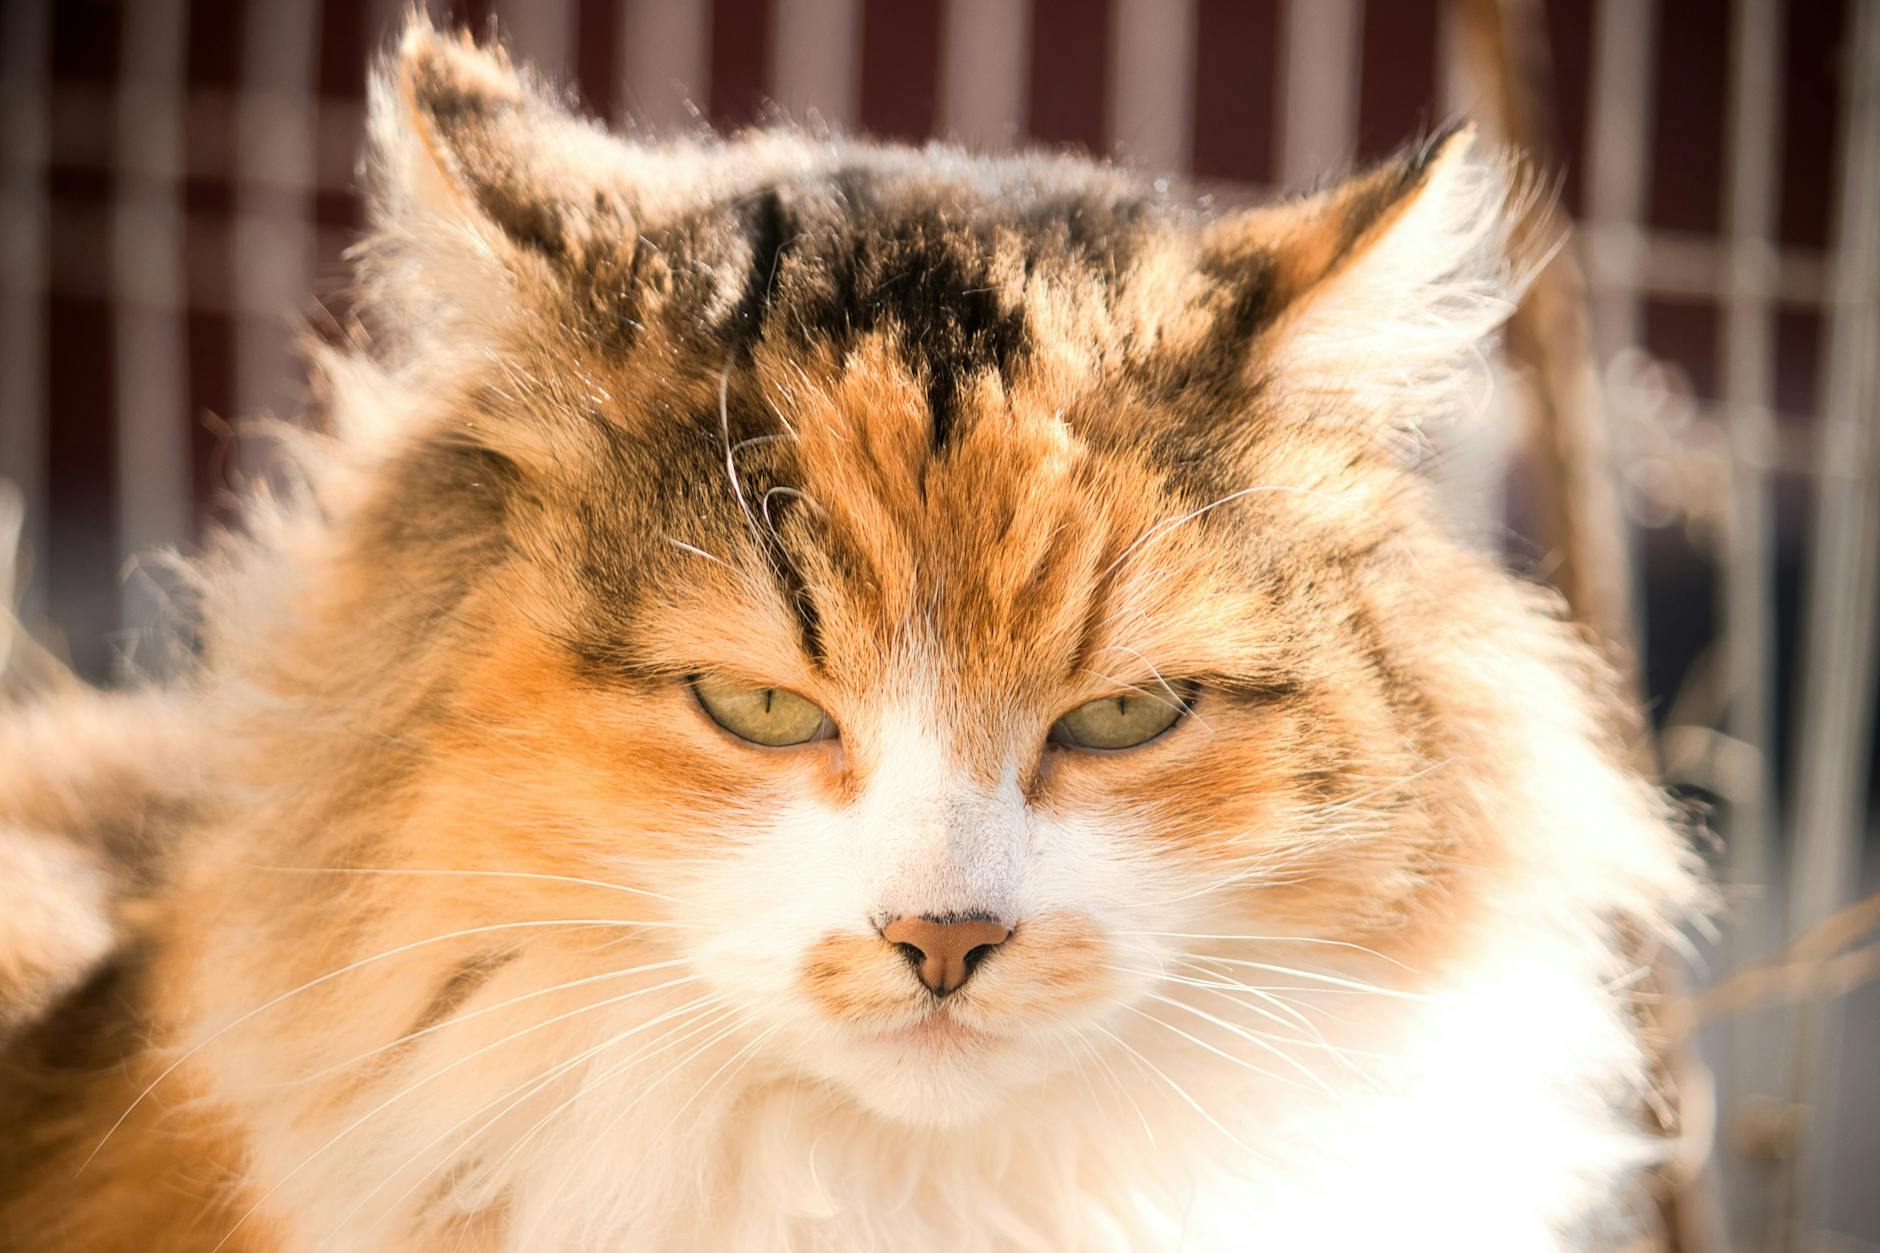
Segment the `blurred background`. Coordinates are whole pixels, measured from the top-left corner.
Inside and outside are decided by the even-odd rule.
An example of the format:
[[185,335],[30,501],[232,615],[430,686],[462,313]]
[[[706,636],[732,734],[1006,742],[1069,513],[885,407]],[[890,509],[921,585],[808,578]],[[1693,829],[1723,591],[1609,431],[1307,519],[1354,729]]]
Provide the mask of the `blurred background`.
[[[1687,987],[1661,1005],[1684,1149],[1663,1182],[1664,1248],[1880,1251],[1880,908],[1857,903],[1880,886],[1874,743],[1880,547],[1880,0],[511,0],[433,4],[434,15],[502,36],[604,117],[657,127],[736,126],[781,115],[903,139],[1079,148],[1192,180],[1200,192],[1234,200],[1303,189],[1465,113],[1547,170],[1573,234],[1518,316],[1508,343],[1509,385],[1482,419],[1451,435],[1441,474],[1462,525],[1531,576],[1551,580],[1637,670],[1666,778],[1708,810],[1729,907]],[[140,669],[140,641],[164,615],[163,587],[133,556],[167,548],[194,551],[267,457],[243,423],[300,409],[296,335],[345,315],[344,249],[362,223],[358,184],[365,68],[396,26],[405,0],[0,0],[0,481],[0,550],[15,514],[23,531],[16,594],[31,627],[88,678],[120,683]]]

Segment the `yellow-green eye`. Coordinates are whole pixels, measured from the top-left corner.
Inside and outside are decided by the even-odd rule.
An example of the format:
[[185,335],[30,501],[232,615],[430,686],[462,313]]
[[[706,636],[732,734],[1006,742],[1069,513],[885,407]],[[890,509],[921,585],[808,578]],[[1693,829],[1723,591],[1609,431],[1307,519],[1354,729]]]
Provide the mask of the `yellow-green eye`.
[[1059,744],[1083,749],[1114,750],[1131,748],[1148,742],[1165,732],[1186,714],[1192,698],[1192,691],[1178,688],[1172,691],[1153,689],[1106,696],[1077,707],[1060,718],[1051,730],[1050,739]]
[[786,747],[834,737],[835,725],[819,707],[800,696],[780,688],[754,686],[719,677],[700,676],[691,684],[701,706],[717,724],[743,740],[769,747]]

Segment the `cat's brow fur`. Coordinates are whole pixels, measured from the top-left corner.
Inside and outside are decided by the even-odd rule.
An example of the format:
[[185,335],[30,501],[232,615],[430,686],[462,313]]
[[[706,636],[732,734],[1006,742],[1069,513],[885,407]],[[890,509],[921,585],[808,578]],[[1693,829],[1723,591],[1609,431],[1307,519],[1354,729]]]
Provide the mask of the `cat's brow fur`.
[[[372,85],[372,228],[356,253],[360,322],[345,345],[318,347],[302,492],[251,501],[245,526],[196,567],[198,653],[173,682],[127,698],[72,697],[0,718],[0,860],[36,868],[0,937],[0,1024],[17,1023],[0,1090],[0,1238],[33,1250],[1565,1248],[1624,1223],[1627,1179],[1656,1151],[1631,1125],[1645,1058],[1624,998],[1631,935],[1667,936],[1699,896],[1669,807],[1626,763],[1639,725],[1604,663],[1551,600],[1452,537],[1417,467],[1425,428],[1468,415],[1489,337],[1519,286],[1507,246],[1519,181],[1454,129],[1308,199],[1230,212],[1114,167],[1057,155],[983,157],[780,129],[658,140],[605,134],[503,56],[415,22]],[[879,928],[902,913],[1003,918],[1015,929],[946,1003],[950,1037],[920,1035],[933,1002]],[[798,693],[826,710],[840,736],[787,751],[742,745],[704,716],[688,683],[703,672]],[[1142,748],[1106,755],[1047,746],[1054,720],[1097,698],[1196,692],[1192,714]],[[63,948],[23,918],[90,918]]]

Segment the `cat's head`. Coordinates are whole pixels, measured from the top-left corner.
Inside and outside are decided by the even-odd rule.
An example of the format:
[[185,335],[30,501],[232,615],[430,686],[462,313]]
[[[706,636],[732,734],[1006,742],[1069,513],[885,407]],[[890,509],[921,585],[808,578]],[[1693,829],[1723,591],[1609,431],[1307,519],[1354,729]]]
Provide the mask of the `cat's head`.
[[[301,661],[296,690],[370,709],[381,736],[334,768],[392,780],[360,801],[398,817],[332,849],[331,861],[483,873],[480,917],[434,908],[438,920],[619,918],[733,1009],[758,1068],[824,1078],[869,1107],[918,1124],[972,1119],[1099,1046],[1175,1031],[1239,1050],[1206,1016],[1305,1042],[1284,1004],[1235,1000],[1292,981],[1383,978],[1361,951],[1440,953],[1486,853],[1476,833],[1497,750],[1483,739],[1505,714],[1490,640],[1463,662],[1456,638],[1528,621],[1488,566],[1447,545],[1413,468],[1421,427],[1469,400],[1479,343],[1506,311],[1507,178],[1453,131],[1311,198],[1257,211],[1217,211],[1105,166],[1046,156],[987,159],[783,131],[643,144],[581,122],[497,54],[417,30],[375,90],[376,220],[361,260],[373,352],[325,362],[345,470],[323,489],[342,539],[318,612],[344,685]],[[346,887],[406,909],[465,884],[417,878]],[[1221,994],[1187,1018],[1155,998],[1189,985]]]

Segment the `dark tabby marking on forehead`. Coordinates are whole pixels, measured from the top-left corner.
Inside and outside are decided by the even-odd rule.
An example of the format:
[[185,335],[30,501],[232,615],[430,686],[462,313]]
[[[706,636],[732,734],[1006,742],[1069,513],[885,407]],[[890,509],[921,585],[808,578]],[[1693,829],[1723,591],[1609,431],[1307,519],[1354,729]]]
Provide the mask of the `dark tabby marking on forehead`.
[[773,185],[749,197],[738,207],[737,214],[742,220],[742,232],[750,246],[742,298],[730,321],[733,335],[742,339],[738,346],[745,357],[766,323],[786,250],[798,241],[800,233],[784,207],[781,190]]
[[815,178],[768,187],[751,197],[733,219],[741,223],[749,244],[744,299],[726,329],[736,348],[747,353],[754,341],[775,336],[794,346],[829,344],[841,351],[878,330],[892,329],[913,368],[926,382],[933,449],[944,451],[957,416],[956,399],[963,380],[988,369],[1008,381],[1031,336],[1022,310],[1006,306],[993,270],[1001,233],[982,205],[942,203],[923,198],[902,180],[858,160]]
[[[485,217],[511,245],[478,259],[506,272],[531,357],[523,379],[580,380],[565,396],[628,394],[636,399],[559,417],[534,404],[533,417],[592,427],[574,446],[600,447],[577,483],[582,534],[569,539],[593,626],[567,628],[590,671],[635,673],[628,623],[672,556],[626,551],[622,531],[692,535],[726,553],[755,542],[812,663],[824,658],[822,583],[867,582],[876,575],[799,491],[829,454],[803,448],[785,415],[793,392],[835,389],[855,365],[912,381],[919,404],[849,415],[870,455],[917,458],[890,470],[924,500],[931,469],[963,445],[975,420],[1007,422],[1013,403],[1058,426],[1082,455],[1149,469],[1176,512],[1217,502],[1268,472],[1258,452],[1299,406],[1284,341],[1305,308],[1390,232],[1455,145],[1454,130],[1316,197],[1255,211],[1220,212],[1118,169],[1040,155],[982,157],[775,130],[662,143],[623,142],[574,117],[506,61],[457,40],[430,38],[407,55],[398,88],[441,181],[457,189],[416,208]],[[1353,422],[1350,465],[1373,455]],[[495,412],[481,429],[500,447],[505,419]],[[924,420],[917,443],[904,445],[898,430]],[[1202,529],[1229,522],[1232,510],[1199,519]]]

